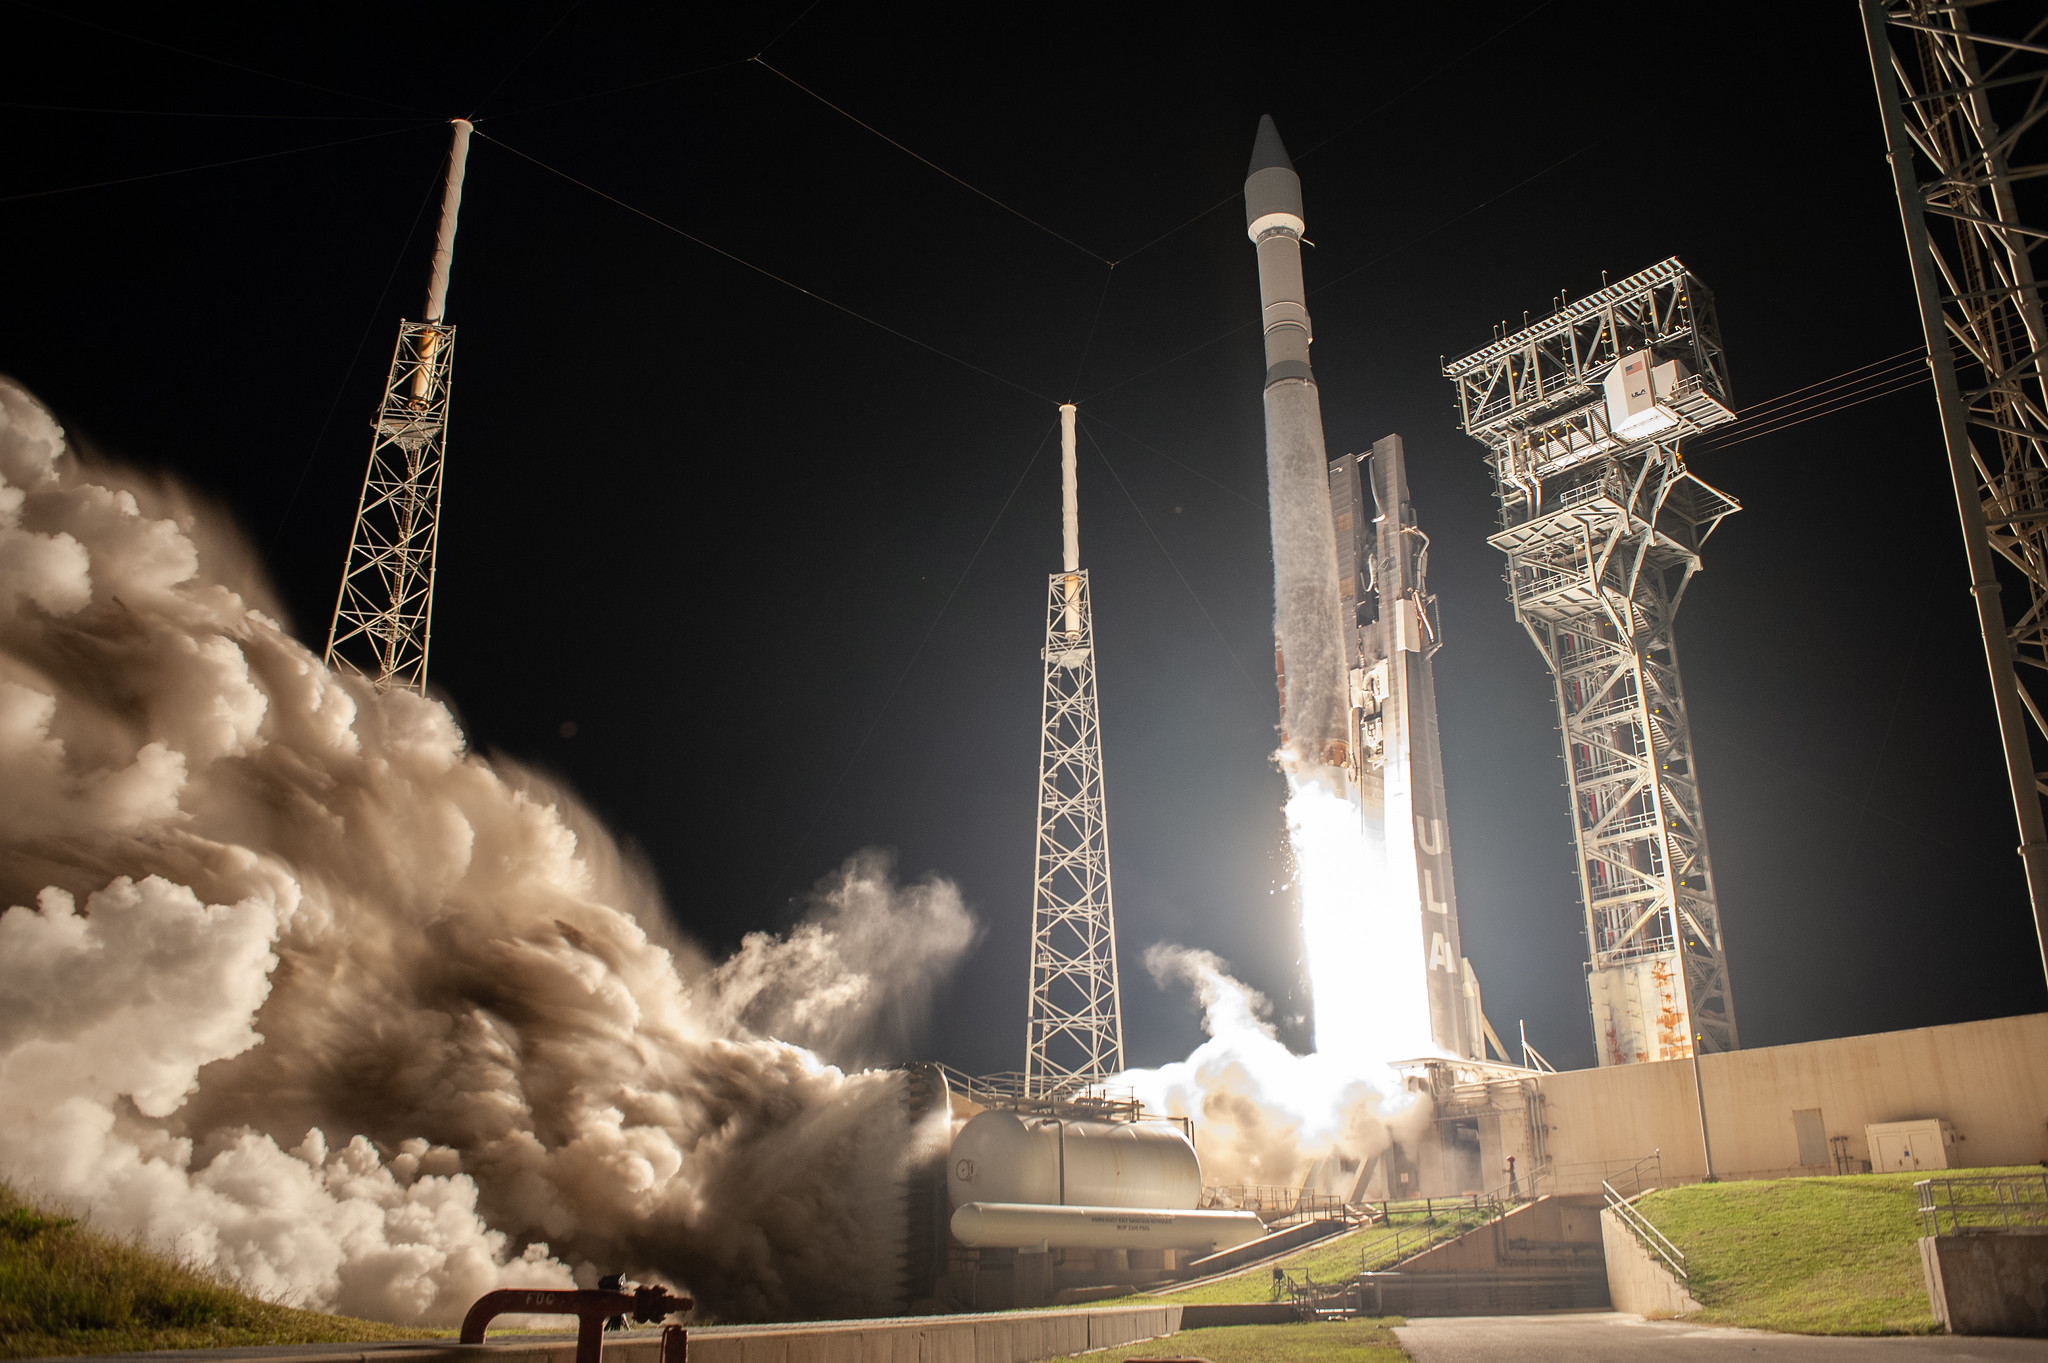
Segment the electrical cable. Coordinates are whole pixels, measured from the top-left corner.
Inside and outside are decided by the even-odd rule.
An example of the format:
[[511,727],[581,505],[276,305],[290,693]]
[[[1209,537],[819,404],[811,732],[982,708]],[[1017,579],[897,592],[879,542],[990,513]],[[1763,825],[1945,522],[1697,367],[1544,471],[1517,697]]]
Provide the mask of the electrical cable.
[[1114,262],[1040,222],[919,153],[811,89],[757,56],[749,60],[802,92],[916,160],[1028,224],[1103,265],[1114,268]]
[[1058,406],[1057,401],[1023,385],[826,297],[689,232],[506,143],[479,130],[474,136],[495,144],[538,167],[672,233],[822,304],[915,346],[1050,405]]
[[427,126],[446,126],[440,123],[430,124],[415,123],[407,127],[387,130],[300,147],[138,175],[10,195],[0,196],[0,203],[10,203],[141,182],[273,159],[412,132]]
[[1756,439],[1775,434],[1823,417],[1835,414],[1877,399],[1908,390],[1929,382],[1930,376],[1925,373],[1920,373],[1881,389],[1851,396],[1831,405],[1794,417],[1756,431],[1744,433],[1740,438],[1713,445],[1708,452],[1719,453]]
[[882,719],[918,661],[947,611],[956,598],[1060,423],[1056,419],[1047,428],[950,591],[931,620],[903,668],[877,708],[865,732],[850,753],[838,776],[826,792],[811,822],[794,846],[766,893],[770,902],[831,807],[834,799],[876,731]]
[[1744,416],[1773,407],[1796,395],[1801,394],[1825,384],[1833,384],[1852,375],[1884,366],[1889,367],[1904,359],[1925,357],[1925,346],[1916,346],[1889,356],[1863,364],[1829,377],[1787,391],[1753,405],[1744,412]]
[[1926,374],[1925,360],[1916,359],[1895,364],[1857,377],[1836,382],[1826,381],[1827,386],[1809,385],[1814,391],[1795,400],[1777,401],[1740,411],[1737,425],[1720,428],[1731,433],[1744,424],[1759,425],[1803,412],[1847,396],[1905,378]]
[[1080,428],[1088,435],[1089,443],[1094,448],[1143,525],[1205,620],[1216,635],[1226,654],[1255,691],[1262,689],[1230,646],[1229,641],[1156,531],[1099,443],[1083,424]]

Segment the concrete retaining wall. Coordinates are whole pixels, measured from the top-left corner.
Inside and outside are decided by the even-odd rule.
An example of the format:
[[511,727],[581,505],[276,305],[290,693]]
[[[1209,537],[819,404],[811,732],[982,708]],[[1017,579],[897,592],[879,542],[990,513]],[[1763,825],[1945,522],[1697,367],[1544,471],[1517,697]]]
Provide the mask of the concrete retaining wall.
[[[1150,1306],[901,1318],[862,1321],[692,1328],[689,1339],[689,1363],[1030,1363],[1177,1333],[1182,1328],[1180,1304]],[[574,1363],[575,1339],[563,1337],[468,1346],[433,1343],[334,1345],[331,1350],[301,1346],[278,1350],[279,1363]],[[660,1331],[635,1330],[607,1335],[603,1363],[660,1363]],[[262,1360],[265,1354],[238,1350],[238,1358]]]
[[2048,1234],[2020,1232],[1923,1237],[1919,1242],[1932,1312],[1950,1333],[2048,1337]]
[[[2048,1156],[2048,1065],[2048,1013],[1701,1056],[1700,1071],[1717,1172],[1723,1178],[1836,1173],[1832,1164],[1802,1164],[1794,1112],[1818,1110],[1825,1135],[1847,1137],[1847,1154],[1858,1162],[1871,1157],[1864,1132],[1867,1124],[1940,1117],[1953,1123],[1962,1139],[1950,1152],[1958,1167],[2030,1164]],[[1660,1150],[1665,1179],[1691,1181],[1705,1173],[1691,1060],[1677,1060],[1544,1075],[1539,1083],[1544,1103],[1547,1151],[1559,1175],[1546,1192],[1599,1192],[1601,1162],[1624,1163]]]
[[1660,1257],[1648,1251],[1613,1210],[1603,1210],[1600,1215],[1610,1299],[1614,1309],[1653,1319],[1668,1319],[1703,1309],[1681,1281],[1671,1273]]

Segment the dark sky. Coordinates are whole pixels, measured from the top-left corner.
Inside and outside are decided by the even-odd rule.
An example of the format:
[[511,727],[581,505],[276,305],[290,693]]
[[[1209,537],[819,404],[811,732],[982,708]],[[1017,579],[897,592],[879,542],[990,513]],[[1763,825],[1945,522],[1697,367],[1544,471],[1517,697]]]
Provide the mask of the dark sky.
[[[1916,346],[1919,336],[1855,6],[1779,5],[1767,30],[1739,7],[1286,7],[891,7],[793,3],[734,7],[315,7],[118,10],[10,5],[0,360],[93,448],[185,479],[229,508],[268,563],[300,635],[324,639],[395,323],[420,311],[448,116],[477,116],[449,312],[460,331],[431,674],[476,743],[564,778],[653,862],[678,922],[715,949],[792,920],[802,890],[864,844],[897,847],[904,873],[955,877],[988,931],[940,1000],[924,1052],[975,1071],[1021,1063],[1044,575],[1058,565],[1056,402],[1080,399],[1082,540],[1096,595],[1108,791],[1131,1059],[1151,1064],[1186,1054],[1196,1019],[1137,964],[1161,939],[1214,949],[1273,999],[1292,1037],[1307,1003],[1285,876],[1275,744],[1255,262],[1237,197],[1258,115],[1273,113],[1304,178],[1317,367],[1332,455],[1401,432],[1449,642],[1437,662],[1462,925],[1494,1022],[1569,1066],[1593,1063],[1566,808],[1546,673],[1506,604],[1489,479],[1437,366],[1552,302],[1676,253],[1715,289],[1741,406]],[[2045,999],[1931,396],[1923,386],[1692,461],[1746,507],[1715,535],[1678,625],[1740,1028],[1751,1046],[2039,1010]],[[516,149],[816,295],[796,291],[520,158]],[[767,62],[976,189],[969,189],[745,59]]]

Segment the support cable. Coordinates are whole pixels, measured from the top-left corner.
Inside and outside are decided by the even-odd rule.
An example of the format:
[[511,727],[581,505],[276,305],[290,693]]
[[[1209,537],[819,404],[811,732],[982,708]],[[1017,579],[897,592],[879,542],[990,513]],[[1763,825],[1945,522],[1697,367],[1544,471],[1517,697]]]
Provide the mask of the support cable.
[[1115,262],[1049,227],[914,150],[763,60],[759,55],[749,60],[813,99],[928,167],[1039,230],[1107,267],[1114,267]]
[[1051,406],[1057,406],[1057,401],[1021,384],[818,293],[689,232],[644,209],[619,198],[479,130],[474,136],[498,145],[514,155],[645,220],[828,307]]

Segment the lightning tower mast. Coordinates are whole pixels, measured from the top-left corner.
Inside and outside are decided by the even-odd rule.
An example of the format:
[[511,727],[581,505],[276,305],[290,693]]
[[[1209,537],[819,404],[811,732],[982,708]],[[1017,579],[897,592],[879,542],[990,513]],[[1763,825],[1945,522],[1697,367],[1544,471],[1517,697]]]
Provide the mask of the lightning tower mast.
[[1061,406],[1064,569],[1049,576],[1043,665],[1043,710],[1025,1082],[1027,1097],[1053,1097],[1095,1083],[1123,1068],[1123,1044],[1108,851],[1089,578],[1079,561],[1075,429],[1076,407],[1070,403]]
[[453,119],[453,138],[423,320],[401,322],[384,395],[374,427],[373,443],[325,655],[328,667],[364,675],[381,690],[395,686],[424,691],[428,659],[435,555],[456,329],[443,321],[471,123]]
[[[2048,687],[2040,680],[2048,661],[2048,346],[2042,287],[2031,258],[2048,238],[2037,187],[2048,139],[2041,122],[2048,100],[2048,19],[2034,19],[2022,34],[1995,34],[1973,30],[1967,6],[1948,0],[1861,0],[1862,15],[1963,536],[2044,972],[2048,970],[2048,828],[2044,828],[2039,744],[2048,736]],[[2001,602],[1999,559],[2026,590],[2011,606]]]
[[1675,257],[1606,287],[1451,364],[1443,371],[1458,390],[1463,429],[1487,448],[1500,502],[1501,528],[1489,541],[1506,554],[1514,610],[1551,671],[1562,738],[1589,955],[1588,990],[1600,1065],[1636,1063],[1736,1048],[1737,1032],[1672,623],[1708,536],[1740,504],[1692,475],[1679,452],[1682,439],[1734,420],[1725,358],[1710,293]]

